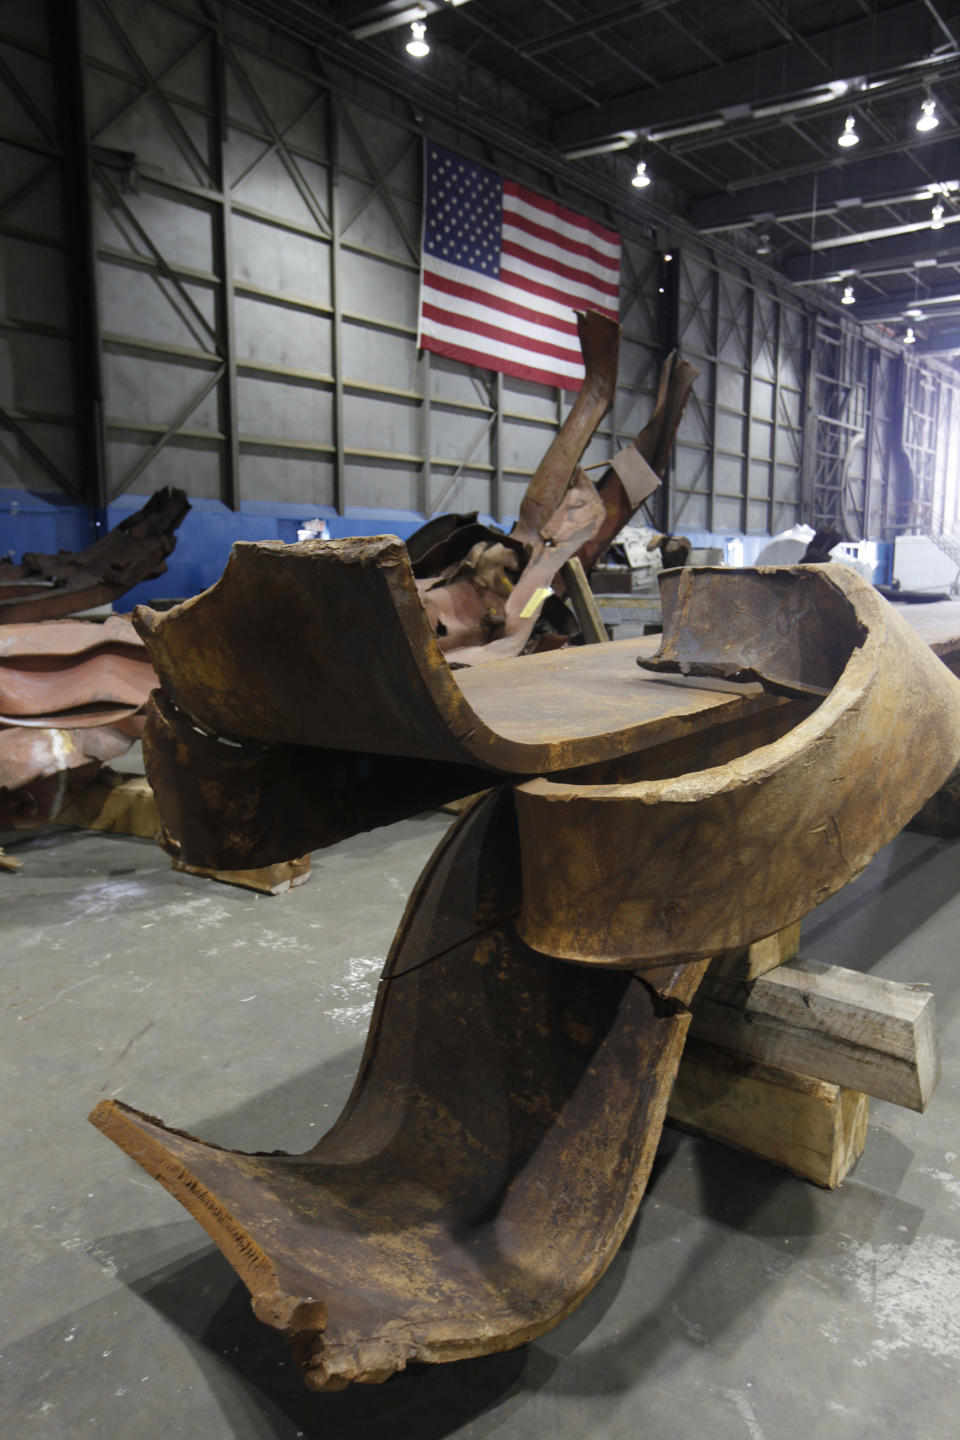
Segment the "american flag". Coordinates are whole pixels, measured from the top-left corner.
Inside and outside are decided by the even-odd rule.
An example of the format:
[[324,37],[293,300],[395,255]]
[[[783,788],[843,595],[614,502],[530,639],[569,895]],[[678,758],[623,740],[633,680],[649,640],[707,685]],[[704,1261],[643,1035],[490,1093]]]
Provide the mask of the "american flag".
[[419,346],[444,356],[533,381],[576,391],[583,383],[583,371],[574,310],[594,309],[616,320],[619,312],[620,236],[605,227],[429,141],[426,147],[426,183],[420,289]]

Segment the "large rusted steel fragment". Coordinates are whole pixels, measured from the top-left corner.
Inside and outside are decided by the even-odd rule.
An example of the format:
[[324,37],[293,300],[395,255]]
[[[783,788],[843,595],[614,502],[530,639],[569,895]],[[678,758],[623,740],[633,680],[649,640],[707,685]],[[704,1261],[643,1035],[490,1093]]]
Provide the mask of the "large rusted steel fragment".
[[144,646],[127,617],[111,616],[102,624],[80,619],[0,625],[0,828],[30,828],[50,822],[69,795],[93,779],[102,764],[122,754],[143,731],[143,709],[157,681]]
[[[750,942],[797,919],[851,877],[941,783],[960,758],[960,683],[856,573],[833,565],[782,570],[669,572],[662,579],[666,628],[660,653],[624,674],[625,645],[598,646],[453,672],[438,651],[419,669],[396,633],[385,654],[370,650],[367,692],[333,669],[316,678],[308,644],[297,678],[283,678],[285,631],[302,636],[298,595],[312,558],[339,553],[323,547],[285,562],[280,592],[287,606],[274,630],[278,668],[257,670],[252,717],[243,722],[231,691],[233,623],[253,623],[255,606],[230,605],[225,626],[212,594],[153,629],[151,644],[161,667],[177,657],[181,701],[204,702],[188,666],[195,645],[202,665],[228,657],[210,686],[205,715],[296,747],[383,748],[392,726],[404,766],[483,754],[489,772],[535,754],[562,773],[497,786],[472,806],[439,846],[412,895],[385,968],[358,1079],[339,1122],[305,1155],[224,1151],[115,1100],[100,1102],[90,1119],[198,1218],[249,1288],[257,1317],[288,1337],[309,1385],[320,1390],[383,1380],[412,1361],[446,1361],[517,1346],[555,1325],[585,1296],[612,1259],[642,1196],[706,956]],[[365,551],[374,594],[401,575],[398,598],[413,588],[396,553]],[[256,577],[271,587],[277,551],[254,546]],[[776,694],[718,690],[721,675],[758,681]],[[186,741],[177,712],[168,704],[169,752]],[[397,693],[411,700],[406,719],[396,711]],[[356,628],[341,648],[363,647]]]
[[778,693],[824,698],[797,725],[767,744],[691,768],[685,756],[650,750],[608,767],[600,783],[539,777],[517,791],[524,869],[523,937],[538,949],[589,964],[655,964],[674,954],[713,955],[784,928],[851,880],[947,778],[960,755],[960,684],[894,609],[848,566],[818,565],[740,571],[708,568],[665,572],[661,580],[665,638],[656,658],[639,662],[652,671],[759,681]]
[[657,401],[651,417],[636,439],[614,456],[596,486],[578,462],[615,396],[620,326],[599,313],[578,314],[578,329],[585,365],[585,383],[528,485],[514,529],[507,536],[477,522],[477,515],[436,517],[408,540],[416,581],[430,626],[442,651],[456,664],[475,665],[565,643],[578,630],[573,615],[560,601],[565,589],[560,569],[574,556],[589,570],[626,522],[661,483],[683,411],[698,371],[671,352],[662,367]]
[[512,792],[503,786],[474,806],[441,844],[415,889],[384,972],[358,1079],[339,1122],[313,1149],[300,1156],[230,1152],[195,1139],[115,1100],[99,1104],[90,1119],[164,1185],[202,1224],[250,1289],[255,1314],[289,1338],[308,1385],[321,1390],[383,1380],[412,1361],[444,1361],[494,1352],[524,1343],[552,1327],[580,1301],[609,1265],[637,1209],[651,1166],[689,1020],[685,1006],[700,980],[700,965],[666,967],[648,984],[622,971],[597,972],[544,958],[523,945],[514,921],[522,902]]
[[166,695],[191,723],[228,740],[315,746],[482,766],[498,772],[528,775],[601,760],[670,738],[720,705],[735,708],[758,702],[744,695],[652,682],[637,671],[635,640],[509,659],[490,667],[453,669],[435,641],[419,600],[406,548],[392,536],[320,542],[235,544],[222,578],[207,591],[163,613],[138,607],[133,617]]
[[156,492],[139,511],[129,516],[82,552],[62,551],[55,555],[25,553],[17,566],[0,559],[0,623],[6,624],[53,619],[113,601],[138,584],[165,572],[165,560],[176,544],[176,531],[190,507],[184,491],[166,487]]
[[143,707],[156,680],[146,649],[127,617],[115,615],[100,623],[81,620],[52,621],[0,626],[0,724],[64,725],[69,728],[117,722]]

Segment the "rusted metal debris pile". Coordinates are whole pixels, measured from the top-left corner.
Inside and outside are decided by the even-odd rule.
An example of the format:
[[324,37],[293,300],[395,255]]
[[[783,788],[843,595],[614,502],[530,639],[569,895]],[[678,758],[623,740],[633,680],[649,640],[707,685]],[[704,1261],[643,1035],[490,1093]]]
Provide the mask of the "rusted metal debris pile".
[[[282,862],[355,833],[476,791],[486,783],[488,755],[448,745],[433,755],[422,748],[430,727],[420,671],[429,683],[455,666],[465,688],[472,684],[460,671],[513,657],[538,658],[577,639],[577,621],[564,602],[563,564],[575,556],[588,571],[627,521],[660,484],[697,370],[673,353],[664,363],[653,413],[635,440],[616,455],[595,486],[579,462],[612,400],[616,384],[619,326],[592,312],[578,320],[586,372],[585,384],[527,488],[516,525],[509,536],[478,523],[475,515],[437,517],[403,544],[390,537],[324,543],[236,545],[218,585],[174,610],[170,625],[142,608],[135,618],[157,665],[162,687],[149,706],[144,751],[164,826],[160,842],[177,861],[202,868],[248,870]],[[344,746],[357,696],[366,691],[379,695],[378,732]],[[268,715],[263,720],[248,709],[254,686]],[[522,687],[516,691],[518,724],[531,701]],[[529,774],[542,765],[531,757]]]
[[22,565],[0,564],[0,829],[33,828],[54,819],[71,792],[87,784],[104,764],[122,754],[143,733],[144,707],[156,680],[147,652],[128,618],[112,615],[104,622],[51,618],[110,601],[143,580],[164,572],[164,560],[175,544],[175,531],[189,507],[181,490],[158,491],[143,508],[81,554],[63,552],[56,556],[24,555]]
[[0,558],[0,625],[53,619],[112,602],[137,585],[166,571],[165,560],[176,544],[176,531],[190,508],[184,491],[167,487],[156,492],[141,509],[128,517],[82,552],[62,551],[53,556],[26,552],[18,565]]
[[586,379],[564,423],[533,476],[522,501],[517,522],[509,536],[477,523],[476,516],[441,516],[429,523],[407,541],[415,579],[434,636],[452,664],[475,664],[567,644],[576,632],[574,617],[562,602],[565,588],[560,571],[574,555],[588,572],[640,505],[651,496],[661,482],[697,369],[672,353],[663,366],[654,411],[638,437],[615,455],[596,485],[580,467],[580,459],[613,400],[616,384],[620,329],[616,323],[594,312],[577,317]]
[[0,829],[31,828],[48,823],[60,810],[70,792],[88,783],[105,763],[125,752],[143,732],[145,704],[157,681],[147,653],[128,617],[112,616],[102,623],[64,620],[0,626]]
[[[149,716],[144,753],[172,846],[211,866],[266,864],[425,807],[432,799],[486,788],[436,850],[415,889],[387,960],[355,1089],[335,1126],[305,1155],[224,1151],[116,1100],[101,1102],[90,1118],[197,1217],[249,1288],[257,1317],[286,1336],[311,1388],[381,1382],[412,1361],[448,1361],[519,1346],[559,1323],[589,1291],[612,1260],[643,1195],[706,959],[787,927],[851,879],[945,780],[960,758],[960,683],[866,582],[844,566],[664,572],[662,647],[631,640],[521,655],[535,634],[511,600],[526,570],[504,596],[489,576],[520,552],[548,588],[546,553],[583,541],[578,515],[595,503],[579,474],[580,437],[547,469],[539,504],[508,538],[462,537],[437,585],[424,587],[406,548],[393,538],[236,546],[220,582],[164,616],[140,609],[136,618],[163,688]],[[477,602],[492,594],[505,601],[495,627],[485,629]]]

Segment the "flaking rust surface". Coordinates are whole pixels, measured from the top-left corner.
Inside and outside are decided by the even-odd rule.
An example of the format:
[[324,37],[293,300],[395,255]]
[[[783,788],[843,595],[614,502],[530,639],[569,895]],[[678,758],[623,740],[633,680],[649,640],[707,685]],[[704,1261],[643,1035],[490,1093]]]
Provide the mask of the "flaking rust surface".
[[720,733],[715,750],[691,765],[691,752],[647,751],[585,778],[540,777],[520,787],[517,799],[524,869],[523,938],[541,950],[590,964],[654,963],[673,954],[714,955],[787,927],[852,879],[950,775],[960,754],[960,683],[892,607],[847,566],[824,565],[760,570],[703,569],[666,572],[661,581],[665,632],[659,656],[641,662],[649,671],[742,679],[756,676],[801,707],[799,722],[758,745],[748,730],[730,752]]
[[101,1102],[90,1118],[195,1214],[248,1285],[257,1317],[287,1336],[310,1387],[335,1390],[352,1381],[380,1382],[411,1361],[444,1361],[511,1348],[551,1328],[580,1301],[611,1261],[636,1210],[648,1176],[689,1020],[687,1007],[704,967],[676,964],[643,981],[624,971],[594,972],[537,955],[517,937],[514,921],[521,902],[512,791],[502,786],[474,805],[442,843],[413,894],[383,975],[360,1073],[344,1113],[330,1132],[306,1155],[244,1155],[210,1146],[116,1101]]
[[[848,880],[938,786],[960,758],[960,683],[864,582],[844,567],[667,573],[662,580],[666,627],[660,652],[645,667],[708,677],[752,674],[779,692],[752,706],[707,707],[708,724],[657,731],[659,745],[633,733],[628,755],[605,743],[600,760],[573,772],[498,786],[476,801],[441,843],[414,890],[384,970],[360,1072],[343,1115],[317,1145],[303,1155],[226,1152],[113,1099],[99,1104],[90,1119],[171,1192],[203,1225],[248,1286],[257,1317],[288,1337],[309,1386],[322,1390],[383,1380],[412,1361],[449,1361],[517,1346],[556,1325],[589,1292],[616,1252],[644,1191],[689,1021],[689,1006],[710,955],[780,929]],[[594,660],[585,649],[564,660],[571,696]],[[514,688],[511,661],[483,667],[484,685]],[[757,632],[769,612],[778,618],[766,635]],[[548,659],[521,661],[526,676]]]

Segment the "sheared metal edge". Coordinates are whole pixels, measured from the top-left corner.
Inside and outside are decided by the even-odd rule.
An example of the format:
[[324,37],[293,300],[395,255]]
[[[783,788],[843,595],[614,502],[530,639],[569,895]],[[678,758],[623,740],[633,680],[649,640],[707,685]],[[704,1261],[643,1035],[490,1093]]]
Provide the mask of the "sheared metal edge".
[[[524,878],[524,908],[518,929],[528,944],[545,953],[592,964],[638,966],[676,955],[707,956],[750,943],[797,920],[851,879],[945,780],[960,758],[960,684],[904,620],[850,567],[826,565],[789,570],[804,585],[821,587],[824,606],[833,611],[839,598],[848,612],[849,656],[823,703],[784,736],[723,765],[661,779],[630,780],[630,761],[625,763],[622,783],[591,785],[539,778],[517,788]],[[716,630],[696,636],[699,658],[686,673],[742,673],[739,643],[724,622],[756,625],[757,615],[739,614],[734,606],[716,617]],[[700,615],[708,615],[710,593],[722,571],[686,572],[687,595],[700,591]],[[675,630],[666,634],[662,652],[674,655],[683,637],[684,606],[678,606]],[[785,571],[758,572],[773,581]]]

